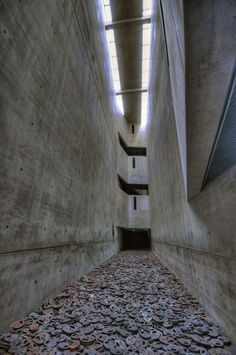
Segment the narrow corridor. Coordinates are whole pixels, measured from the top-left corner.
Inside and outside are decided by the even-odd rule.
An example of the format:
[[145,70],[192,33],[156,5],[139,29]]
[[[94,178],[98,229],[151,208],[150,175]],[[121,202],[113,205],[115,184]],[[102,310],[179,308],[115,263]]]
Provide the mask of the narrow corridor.
[[65,288],[59,295],[44,302],[41,308],[33,312],[26,318],[13,322],[9,332],[0,336],[0,354],[68,354],[72,353],[77,354],[183,354],[230,354],[229,347],[230,341],[211,320],[204,310],[169,270],[151,252],[143,251],[126,251],[120,253],[101,265],[72,285]]

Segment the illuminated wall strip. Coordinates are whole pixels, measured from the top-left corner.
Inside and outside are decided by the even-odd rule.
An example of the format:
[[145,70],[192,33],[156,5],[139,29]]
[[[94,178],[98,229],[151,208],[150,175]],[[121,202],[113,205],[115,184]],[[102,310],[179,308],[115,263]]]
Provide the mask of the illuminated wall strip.
[[103,0],[104,8],[104,12],[105,22],[111,22],[112,20],[110,5],[110,0]]
[[149,66],[150,48],[150,24],[145,24],[144,26],[143,24],[142,43],[142,88],[147,87],[148,83],[148,74]]
[[[115,39],[114,32],[113,28],[106,31],[106,33],[107,39],[111,66],[115,91],[121,91],[120,78],[118,65]],[[105,22],[111,22],[112,20],[110,4],[110,0],[103,0],[104,6],[104,10]],[[116,96],[116,100],[117,106],[121,113],[124,114],[123,103],[122,95],[118,95],[120,96]]]
[[152,0],[143,0],[143,16],[150,16],[151,14]]
[[[149,68],[150,50],[150,46],[151,24],[144,24],[143,26],[142,41],[142,88],[148,87],[149,75]],[[141,127],[145,127],[147,122],[147,100],[148,94],[146,93],[142,93],[141,110]],[[152,0],[143,0],[143,16],[151,16],[151,12]]]

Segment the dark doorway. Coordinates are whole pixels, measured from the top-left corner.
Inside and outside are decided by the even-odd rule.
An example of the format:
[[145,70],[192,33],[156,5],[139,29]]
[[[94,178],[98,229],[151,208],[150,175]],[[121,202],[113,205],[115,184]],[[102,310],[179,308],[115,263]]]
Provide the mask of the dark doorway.
[[131,229],[119,228],[118,229],[118,233],[120,237],[120,242],[121,250],[140,249],[146,250],[150,250],[151,248],[151,234],[150,230]]

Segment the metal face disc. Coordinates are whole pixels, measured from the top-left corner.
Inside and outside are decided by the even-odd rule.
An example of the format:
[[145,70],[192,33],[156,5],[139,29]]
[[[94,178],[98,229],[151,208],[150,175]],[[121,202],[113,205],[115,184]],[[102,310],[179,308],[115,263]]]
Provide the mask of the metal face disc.
[[21,320],[17,320],[11,324],[10,331],[0,336],[0,354],[27,354],[68,355],[72,354],[103,355],[149,354],[170,355],[176,354],[183,355],[197,354],[204,355],[230,355],[226,347],[230,345],[230,341],[213,322],[203,309],[178,280],[152,253],[129,251],[118,254],[63,290],[58,296],[48,299],[43,303],[41,308],[30,313],[28,317]]

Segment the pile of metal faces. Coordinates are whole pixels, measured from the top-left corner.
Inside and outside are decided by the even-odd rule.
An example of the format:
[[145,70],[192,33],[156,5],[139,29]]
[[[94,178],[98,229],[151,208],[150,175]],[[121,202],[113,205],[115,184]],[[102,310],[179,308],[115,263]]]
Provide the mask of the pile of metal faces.
[[229,350],[230,341],[220,330],[207,315],[204,310],[169,270],[151,252],[137,251],[126,251],[118,254],[72,285],[67,287],[59,295],[44,302],[41,308],[33,312],[26,318],[12,322],[10,332],[0,335],[0,353],[7,354],[91,354],[163,354],[167,355],[176,354],[217,354],[221,355],[232,354]]

